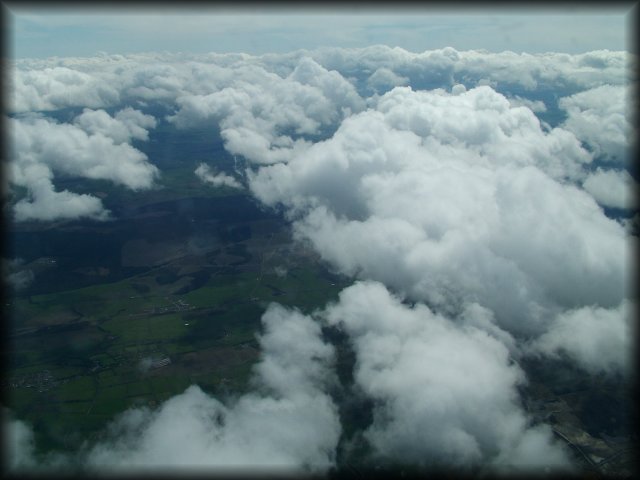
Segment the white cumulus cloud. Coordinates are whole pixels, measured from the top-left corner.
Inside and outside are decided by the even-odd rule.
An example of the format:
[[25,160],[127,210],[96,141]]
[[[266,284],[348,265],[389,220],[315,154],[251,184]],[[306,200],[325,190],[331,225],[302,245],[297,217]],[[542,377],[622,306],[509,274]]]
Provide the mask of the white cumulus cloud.
[[22,165],[12,165],[14,183],[28,187],[28,197],[19,200],[13,207],[15,221],[41,220],[46,221],[61,219],[72,219],[86,217],[98,220],[105,220],[109,218],[109,211],[105,210],[100,199],[89,194],[76,194],[67,190],[56,191],[52,181],[53,175],[48,166],[39,163]]
[[623,209],[637,208],[636,200],[635,196],[638,191],[638,184],[628,172],[623,170],[613,170],[609,169],[605,170],[599,167],[594,172],[589,174],[582,184],[583,188],[601,205],[608,207]]
[[156,128],[156,120],[150,115],[146,115],[137,110],[128,107],[116,113],[113,118],[103,110],[98,110],[84,109],[83,113],[75,118],[73,123],[84,130],[88,135],[100,134],[113,140],[115,144],[129,143],[132,139],[145,141],[148,140],[148,129]]
[[20,420],[12,418],[8,411],[3,408],[3,461],[5,472],[31,468],[35,467],[35,450],[34,435],[30,426],[24,422]]
[[364,432],[378,456],[388,461],[406,463],[423,467],[459,467],[480,466],[504,469],[555,467],[568,467],[568,458],[560,445],[554,444],[550,430],[544,426],[530,427],[517,399],[516,387],[524,381],[523,371],[510,362],[508,348],[483,330],[471,325],[460,325],[432,312],[423,305],[405,306],[377,282],[360,282],[342,291],[338,302],[328,307],[325,315],[330,323],[341,325],[351,337],[356,354],[355,382],[376,401],[373,424]]
[[29,196],[18,201],[14,207],[15,220],[47,220],[83,217],[103,219],[109,216],[99,199],[87,194],[80,195],[66,190],[61,192],[56,191],[54,183],[54,173],[94,179],[106,179],[134,190],[150,188],[160,171],[149,162],[147,156],[127,143],[133,138],[144,140],[147,136],[147,129],[155,126],[154,118],[132,109],[123,109],[113,117],[101,110],[97,111],[86,110],[75,119],[73,124],[59,123],[52,119],[35,116],[9,119],[9,131],[11,135],[13,160],[9,166],[10,183],[27,188]]
[[396,74],[391,70],[382,66],[374,72],[367,80],[368,86],[375,91],[380,93],[384,93],[394,87],[399,86],[407,85],[410,80],[406,77],[400,76]]
[[83,72],[76,68],[70,68],[63,66],[47,66],[43,68],[23,69],[18,65],[11,80],[13,93],[11,100],[12,109],[18,112],[35,111],[48,111],[73,106],[83,106],[93,108],[101,108],[115,104],[121,100],[117,82],[112,83],[104,76],[98,74]]
[[[313,51],[301,50],[285,54],[267,54],[260,56],[241,54],[198,54],[154,53],[119,55],[101,55],[83,58],[20,59],[11,62],[11,93],[9,100],[11,110],[17,112],[54,110],[74,106],[98,109],[134,101],[151,101],[172,102],[179,97],[188,95],[205,96],[228,87],[236,87],[247,66],[256,67],[284,78],[297,69],[308,81],[301,82],[322,89],[332,101],[343,101],[354,111],[354,97],[349,88],[336,74],[355,83],[360,79],[367,88],[409,84],[422,88],[449,88],[459,82],[471,88],[482,81],[489,85],[510,85],[528,89],[549,88],[576,91],[607,85],[622,85],[629,80],[629,67],[636,58],[628,52],[603,50],[574,55],[559,53],[532,54],[510,52],[458,51],[450,47],[416,53],[399,48],[376,45],[364,48],[321,48]],[[327,72],[335,71],[335,74],[301,72],[299,67],[310,60]]]
[[590,148],[596,155],[604,160],[620,163],[625,163],[628,159],[633,133],[631,121],[632,110],[630,87],[619,85],[603,85],[559,100],[559,106],[567,112],[568,117],[563,124],[564,128],[572,132]]
[[320,142],[287,164],[263,167],[249,177],[251,189],[266,205],[285,204],[293,220],[298,237],[309,239],[324,258],[345,274],[376,280],[453,314],[472,301],[494,311],[500,324],[516,332],[541,332],[553,311],[595,303],[608,307],[618,304],[624,296],[629,252],[624,228],[604,215],[593,199],[569,180],[586,176],[583,166],[591,160],[573,135],[559,128],[546,133],[527,107],[511,107],[507,99],[486,86],[453,95],[443,91],[417,92],[399,87],[380,98],[378,108],[347,118],[330,140]]
[[561,352],[565,354],[574,360],[587,371],[595,374],[600,373],[630,373],[632,364],[632,343],[636,333],[633,320],[636,316],[634,303],[625,299],[617,307],[605,308],[594,306],[587,306],[562,313],[555,318],[553,323],[547,332],[534,342],[533,349],[547,355],[556,356]]
[[362,110],[364,103],[352,85],[335,71],[328,71],[309,58],[304,57],[287,77],[283,78],[260,67],[249,65],[237,69],[237,76],[231,85],[206,95],[185,95],[176,99],[180,110],[169,119],[180,127],[186,127],[212,119],[219,123],[226,149],[234,154],[242,155],[254,163],[270,163],[285,162],[308,148],[310,144],[300,136],[319,134],[322,128],[330,127],[352,112]]
[[201,163],[194,172],[198,178],[200,178],[204,182],[216,186],[226,186],[234,188],[242,188],[242,185],[233,177],[220,172],[216,174],[206,163]]

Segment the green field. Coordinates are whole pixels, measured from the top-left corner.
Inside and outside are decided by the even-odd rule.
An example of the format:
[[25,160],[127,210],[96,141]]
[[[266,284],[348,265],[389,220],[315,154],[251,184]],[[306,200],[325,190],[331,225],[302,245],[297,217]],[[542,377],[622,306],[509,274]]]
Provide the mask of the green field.
[[[8,405],[17,417],[34,426],[38,449],[76,449],[83,440],[96,434],[119,413],[134,406],[154,406],[194,384],[213,394],[224,395],[243,391],[260,354],[256,336],[261,327],[260,319],[269,303],[274,302],[297,307],[308,313],[335,298],[344,284],[329,274],[319,262],[307,255],[297,256],[290,251],[291,240],[280,228],[257,222],[251,238],[212,250],[199,257],[189,256],[172,261],[123,280],[49,294],[22,296],[12,299],[14,326],[10,340],[11,352],[8,385]],[[185,293],[175,293],[190,285],[198,275],[207,281]],[[171,363],[157,368],[149,367],[149,363],[169,358]],[[279,265],[288,266],[286,275],[277,276],[274,269]]]
[[[33,426],[39,451],[77,449],[83,440],[99,433],[118,413],[135,406],[156,406],[195,383],[209,393],[221,396],[243,392],[260,353],[256,335],[261,329],[261,317],[270,302],[297,307],[308,313],[335,298],[345,281],[329,274],[314,255],[292,241],[287,222],[275,213],[262,210],[246,191],[203,184],[193,172],[202,161],[233,175],[234,159],[224,151],[219,134],[210,128],[181,130],[161,120],[146,142],[135,143],[161,171],[153,189],[136,192],[108,181],[79,178],[56,178],[56,188],[99,196],[115,218],[108,222],[83,221],[11,225],[10,239],[13,255],[24,260],[23,268],[35,271],[35,280],[27,291],[15,292],[8,302],[9,346],[5,401],[16,417]],[[69,109],[55,113],[62,120],[73,118],[80,111]],[[154,368],[149,365],[168,358],[170,363]],[[154,112],[157,119],[170,112]]]

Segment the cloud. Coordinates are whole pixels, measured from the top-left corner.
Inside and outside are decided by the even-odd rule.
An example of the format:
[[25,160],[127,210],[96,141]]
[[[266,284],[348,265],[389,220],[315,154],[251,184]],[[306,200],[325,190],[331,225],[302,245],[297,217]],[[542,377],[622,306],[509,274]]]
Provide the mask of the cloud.
[[394,87],[406,85],[410,82],[407,77],[403,77],[396,74],[391,70],[382,66],[374,72],[367,80],[368,86],[373,90],[380,93],[384,93]]
[[20,271],[11,273],[7,277],[8,281],[14,289],[18,290],[22,290],[32,283],[34,278],[34,274],[32,270],[22,270]]
[[108,439],[92,447],[87,456],[88,464],[96,468],[158,468],[162,467],[201,468],[282,469],[324,470],[335,463],[335,449],[340,433],[340,426],[335,405],[325,391],[327,383],[331,381],[329,370],[333,356],[333,348],[321,340],[320,328],[312,319],[297,312],[272,303],[263,316],[265,332],[260,339],[263,357],[255,369],[254,390],[227,406],[193,386],[164,403],[158,410],[138,409],[127,411],[111,427]]
[[328,99],[335,110],[331,113],[332,117],[330,121],[334,121],[341,117],[346,117],[353,113],[360,111],[363,107],[363,102],[355,90],[352,84],[345,79],[340,73],[334,70],[329,71],[310,57],[302,57],[291,74],[288,78],[297,82],[303,85],[314,87],[321,91],[324,97]]
[[533,343],[532,350],[557,358],[559,353],[563,353],[568,356],[584,369],[592,374],[605,373],[611,374],[620,373],[627,374],[631,372],[632,360],[632,343],[636,333],[633,329],[632,312],[636,308],[634,303],[625,299],[617,306],[609,309],[595,306],[587,306],[562,313],[555,318],[553,323],[547,331]]
[[575,55],[553,52],[532,54],[507,51],[497,53],[480,50],[459,50],[449,47],[414,53],[401,48],[377,45],[359,49],[320,48],[310,53],[314,59],[326,68],[338,70],[344,77],[358,77],[367,72],[374,72],[381,67],[409,80],[409,84],[417,88],[449,88],[459,82],[468,87],[477,86],[481,81],[494,86],[518,86],[530,91],[535,89],[564,90],[582,90],[608,84],[621,85],[629,80],[629,66],[634,60],[634,54],[622,51],[599,50]]
[[[364,434],[381,460],[428,467],[459,467],[479,466],[503,469],[565,467],[569,465],[568,457],[561,447],[553,442],[550,430],[545,426],[528,427],[527,419],[517,400],[516,387],[524,381],[524,373],[510,360],[508,349],[485,331],[470,324],[456,324],[420,304],[409,307],[390,294],[382,284],[375,282],[359,282],[341,292],[338,302],[328,307],[325,314],[329,323],[341,325],[349,335],[356,353],[355,381],[375,402],[373,423]],[[471,316],[479,311],[466,312]]]
[[536,113],[541,112],[546,112],[547,108],[544,102],[539,100],[532,100],[516,95],[508,98],[510,104],[515,107],[522,106],[526,106],[531,110]]
[[[151,53],[120,55],[101,55],[83,58],[17,59],[12,64],[10,109],[15,112],[58,110],[67,107],[87,107],[95,109],[143,101],[159,101],[171,104],[181,97],[195,96],[194,101],[207,101],[206,96],[230,88],[246,92],[246,82],[262,85],[263,95],[275,97],[290,109],[306,101],[286,102],[286,95],[274,92],[286,84],[292,96],[299,95],[300,84],[315,88],[315,95],[306,90],[303,95],[314,96],[312,103],[325,110],[327,101],[338,114],[343,106],[359,112],[361,102],[349,84],[357,86],[361,95],[368,94],[377,87],[382,94],[388,87],[408,84],[417,89],[449,88],[458,83],[469,88],[484,83],[489,85],[568,92],[572,93],[605,85],[623,85],[629,81],[629,68],[635,57],[629,52],[601,50],[575,55],[560,53],[531,54],[510,52],[494,53],[476,50],[460,51],[450,47],[415,53],[396,47],[375,45],[364,48],[323,48],[257,56],[236,53],[216,54]],[[197,113],[197,108],[184,100],[184,120]],[[265,76],[261,71],[275,75],[279,78]]]
[[582,167],[591,161],[589,155],[581,149],[575,138],[562,129],[554,129],[547,133],[541,130],[540,123],[531,110],[525,107],[512,107],[506,98],[489,87],[481,86],[458,95],[451,95],[439,90],[428,92],[414,92],[409,88],[399,88],[382,97],[378,104],[378,110],[385,115],[387,123],[393,128],[410,131],[432,143],[463,147],[475,154],[480,154],[482,163],[492,166],[512,164],[518,166],[535,165],[554,178],[578,178],[582,176]]
[[507,51],[496,54],[474,50],[462,53],[462,61],[458,69],[463,77],[485,77],[495,82],[521,86],[530,91],[542,87],[551,87],[556,91],[563,88],[576,89],[590,88],[612,82],[623,84],[628,78],[627,67],[633,55],[623,51],[615,52],[607,50],[600,50],[574,55],[553,52],[537,54],[518,53]]
[[64,218],[88,217],[98,219],[106,219],[109,215],[98,198],[85,194],[80,195],[66,190],[57,192],[53,183],[54,173],[94,179],[106,179],[134,190],[150,188],[159,173],[158,169],[148,161],[147,156],[127,143],[132,138],[143,140],[147,138],[147,129],[155,126],[154,118],[132,109],[123,109],[113,117],[103,111],[86,110],[74,119],[74,124],[58,123],[54,120],[37,116],[8,119],[9,129],[13,143],[12,161],[9,170],[11,183],[28,188],[28,196],[15,203],[14,210],[16,220],[50,220]]
[[233,188],[243,188],[241,184],[233,177],[222,173],[215,173],[206,163],[201,163],[194,172],[203,182],[208,183],[216,187],[223,186],[227,186]]
[[5,472],[20,469],[32,468],[36,465],[35,458],[35,450],[34,435],[30,426],[20,420],[12,418],[8,410],[3,408],[3,460]]
[[17,291],[23,290],[31,284],[35,277],[33,270],[24,267],[24,260],[20,258],[7,259],[3,258],[1,262],[2,274],[3,278],[11,287]]
[[631,116],[632,112],[630,101],[631,92],[629,87],[620,85],[605,85],[559,99],[559,106],[567,112],[568,117],[562,127],[572,132],[592,150],[597,157],[610,162],[624,163],[628,161],[632,138]]
[[90,135],[100,134],[113,140],[116,145],[129,142],[133,139],[144,141],[148,140],[148,129],[156,127],[156,122],[153,116],[144,114],[137,110],[128,107],[118,112],[113,118],[103,110],[98,110],[84,109],[83,113],[75,118],[73,123]]
[[571,134],[559,128],[545,133],[530,109],[510,106],[507,99],[485,86],[454,95],[441,91],[419,92],[399,87],[381,97],[376,108],[347,118],[330,140],[319,142],[287,164],[263,167],[248,177],[253,193],[267,205],[283,204],[291,215],[298,238],[309,239],[321,256],[344,274],[376,280],[452,315],[474,301],[495,312],[498,322],[511,331],[530,334],[543,331],[550,315],[558,309],[573,308],[594,302],[606,307],[617,305],[624,296],[629,252],[623,227],[606,217],[591,197],[568,180],[584,178],[590,157]]
[[605,170],[599,167],[594,172],[589,174],[582,184],[583,188],[601,205],[608,207],[623,209],[628,209],[637,208],[636,200],[634,195],[638,190],[638,184],[628,172],[623,170]]
[[208,395],[195,385],[168,400],[156,409],[138,408],[128,410],[112,422],[96,443],[86,443],[78,454],[55,459],[57,463],[38,463],[33,456],[32,432],[21,422],[11,423],[10,443],[17,446],[12,452],[11,464],[26,471],[36,468],[57,466],[66,470],[77,464],[87,471],[197,471],[323,472],[335,464],[335,453],[341,430],[337,408],[326,391],[335,380],[332,371],[334,348],[322,340],[320,325],[310,317],[273,303],[263,315],[264,334],[259,338],[262,349],[262,359],[255,367],[251,391],[225,404]]
[[[147,156],[127,143],[118,143],[122,138],[115,140],[110,135],[118,137],[118,133],[107,128],[119,128],[123,129],[134,128],[134,124],[119,120],[116,115],[105,130],[89,133],[75,124],[58,123],[50,119],[35,117],[28,117],[20,119],[11,119],[10,126],[14,141],[15,154],[18,166],[33,163],[44,164],[59,172],[88,178],[109,180],[135,190],[149,188],[158,174],[157,168],[148,162]],[[86,111],[75,119],[85,128],[96,130],[100,128],[95,122],[96,117],[107,120],[106,113],[90,112]],[[141,116],[142,121],[148,125],[149,116]]]
[[92,57],[51,58],[42,60],[20,59],[15,61],[11,79],[12,94],[9,98],[10,107],[14,112],[49,111],[70,107],[85,107],[100,109],[140,101],[173,102],[179,96],[187,93],[198,94],[210,93],[221,86],[228,85],[233,76],[233,70],[224,67],[238,58],[235,55],[220,57],[212,64],[210,56],[194,56],[186,54],[148,53],[126,55],[108,55],[102,54]]
[[243,156],[255,163],[263,164],[285,162],[307,149],[311,143],[302,139],[301,135],[319,135],[323,129],[334,125],[352,112],[361,110],[365,105],[352,85],[335,71],[328,71],[309,58],[303,57],[292,72],[285,79],[256,66],[246,66],[236,69],[237,76],[231,85],[207,95],[185,95],[176,99],[180,110],[168,119],[183,128],[212,119],[219,122],[222,137],[229,152]]
[[93,108],[102,108],[116,104],[120,101],[119,82],[109,83],[109,76],[105,76],[83,72],[77,69],[60,66],[47,67],[40,69],[22,69],[18,67],[13,71],[12,84],[12,95],[10,99],[11,108],[16,112],[39,111],[48,111],[73,106],[83,106]]
[[50,169],[45,165],[37,163],[23,166],[12,164],[14,183],[27,187],[29,192],[27,197],[20,200],[13,206],[14,220],[19,221],[29,221],[33,220],[48,221],[60,219],[91,218],[97,220],[107,220],[110,216],[109,210],[105,210],[100,199],[89,194],[77,194],[64,190],[60,192],[56,191],[52,181],[53,175]]

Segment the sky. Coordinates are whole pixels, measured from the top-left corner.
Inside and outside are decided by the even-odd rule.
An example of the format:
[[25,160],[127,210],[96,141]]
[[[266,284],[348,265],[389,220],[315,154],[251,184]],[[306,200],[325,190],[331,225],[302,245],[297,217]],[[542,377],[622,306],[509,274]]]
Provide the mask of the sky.
[[[215,155],[194,166],[193,176],[214,189],[222,185],[243,191],[287,217],[294,239],[310,246],[326,265],[352,282],[335,301],[309,314],[273,303],[261,313],[260,358],[252,373],[254,389],[232,399],[213,398],[195,384],[155,408],[131,408],[114,419],[104,437],[70,456],[38,458],[31,426],[16,418],[10,430],[14,466],[50,468],[53,463],[77,462],[90,468],[269,465],[324,472],[336,464],[343,424],[333,390],[373,401],[373,419],[357,433],[375,463],[521,470],[572,466],[569,456],[545,422],[534,424],[522,405],[519,390],[528,380],[518,360],[536,358],[566,361],[591,378],[629,379],[636,297],[629,279],[640,217],[631,190],[639,188],[630,153],[636,129],[628,103],[634,98],[632,70],[636,55],[627,51],[625,9],[596,12],[434,13],[402,9],[398,12],[370,11],[357,15],[305,12],[161,16],[153,13],[119,16],[115,11],[52,15],[36,10],[16,15],[7,125],[12,149],[7,183],[20,194],[10,198],[7,209],[17,223],[88,219],[100,222],[115,218],[97,195],[63,189],[59,179],[68,176],[107,181],[134,192],[156,188],[163,172],[143,146],[158,125],[189,131],[216,124],[211,133],[238,162],[233,171],[222,171]],[[352,385],[337,385],[334,345],[321,334],[326,325],[344,331],[356,357]],[[14,281],[29,282],[28,270],[15,271]],[[71,112],[62,121],[53,114],[64,108]]]
[[482,8],[474,10],[470,8],[451,9],[402,5],[392,10],[384,7],[345,7],[341,8],[311,7],[296,10],[286,7],[232,9],[228,7],[188,7],[176,10],[154,8],[128,9],[70,8],[46,9],[9,4],[10,34],[13,41],[12,51],[15,58],[37,58],[93,55],[99,52],[114,53],[130,53],[156,51],[203,53],[207,52],[282,53],[294,50],[327,47],[357,48],[380,44],[399,47],[415,52],[450,46],[459,50],[484,49],[494,52],[507,50],[532,53],[559,51],[567,53],[582,53],[596,49],[624,50],[628,48],[627,32],[630,6],[620,5],[607,8],[580,7],[512,9]]

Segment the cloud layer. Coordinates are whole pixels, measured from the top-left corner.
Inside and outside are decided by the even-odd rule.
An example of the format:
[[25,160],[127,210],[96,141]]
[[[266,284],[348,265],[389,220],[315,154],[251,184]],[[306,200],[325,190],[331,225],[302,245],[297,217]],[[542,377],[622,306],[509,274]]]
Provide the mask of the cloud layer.
[[[182,128],[209,122],[218,124],[227,150],[260,165],[287,162],[301,155],[317,140],[331,135],[343,120],[369,106],[376,107],[378,96],[399,85],[410,85],[415,89],[451,88],[461,84],[468,89],[482,84],[517,92],[509,94],[511,105],[525,105],[538,112],[559,106],[569,114],[561,130],[553,131],[558,148],[567,143],[566,131],[571,131],[599,157],[613,159],[625,158],[624,148],[631,138],[629,116],[624,110],[630,67],[636,58],[627,52],[595,51],[578,55],[552,53],[531,55],[511,52],[462,51],[446,48],[418,53],[379,45],[358,49],[326,48],[312,51],[300,50],[287,54],[268,54],[257,56],[242,54],[162,54],[102,55],[86,58],[21,59],[12,64],[10,107],[13,112],[51,111],[69,107],[89,107],[71,125],[86,133],[90,140],[83,143],[69,125],[56,127],[55,131],[38,133],[70,139],[96,159],[109,148],[97,139],[109,138],[115,146],[123,145],[117,152],[125,161],[127,172],[109,174],[115,165],[81,167],[90,170],[90,178],[115,176],[116,182],[126,179],[148,186],[151,171],[131,170],[131,166],[144,164],[126,144],[133,139],[145,140],[155,121],[128,106],[112,117],[101,109],[123,105],[144,105],[150,102],[160,102],[176,110],[169,119]],[[59,214],[60,218],[79,216],[102,218],[106,215],[95,198],[78,197],[71,192],[59,192],[42,180],[37,192],[47,192],[47,200],[69,205],[68,214]],[[568,159],[566,164],[544,171],[554,176],[579,174],[575,159]],[[434,117],[433,122],[455,136],[456,123],[471,127],[468,123]],[[19,219],[33,219],[39,209],[26,206],[18,208]],[[551,161],[557,154],[550,144],[539,156]],[[545,97],[523,99],[523,92],[544,93]],[[551,94],[564,96],[556,106],[552,104]],[[43,219],[57,218],[58,212],[49,212]],[[31,202],[39,206],[45,203],[35,198]],[[78,156],[69,151],[69,159]]]
[[511,106],[506,98],[485,86],[452,95],[443,91],[415,92],[407,88],[397,88],[380,98],[376,108],[346,119],[332,138],[315,145],[289,163],[265,167],[249,177],[251,189],[260,200],[269,205],[284,204],[294,220],[297,237],[309,239],[323,257],[344,274],[377,280],[452,315],[462,310],[466,303],[477,302],[495,312],[499,324],[517,333],[533,334],[543,331],[548,318],[559,311],[594,303],[607,308],[618,304],[626,294],[629,253],[627,234],[620,224],[606,217],[593,199],[572,182],[584,178],[591,158],[572,134],[559,128],[546,133],[528,108]]
[[575,55],[560,53],[530,54],[509,52],[496,53],[474,50],[462,51],[446,48],[415,53],[402,49],[378,45],[359,49],[337,48],[323,48],[311,51],[300,50],[286,54],[267,54],[260,56],[244,54],[183,54],[157,53],[122,55],[103,55],[85,58],[20,59],[15,61],[12,78],[11,110],[18,112],[54,110],[72,106],[100,108],[138,100],[173,101],[184,95],[207,95],[228,87],[237,88],[250,74],[252,82],[261,77],[259,70],[278,75],[282,81],[297,71],[290,80],[320,89],[328,99],[335,100],[352,96],[342,79],[348,79],[356,85],[361,96],[369,96],[376,91],[381,94],[398,85],[410,84],[416,88],[449,88],[459,82],[470,88],[480,84],[520,86],[528,91],[543,89],[554,91],[578,91],[608,85],[624,85],[629,79],[629,67],[635,58],[631,53],[601,50]]

